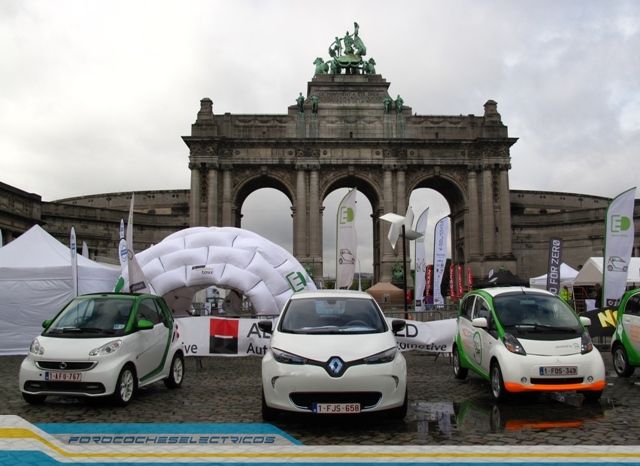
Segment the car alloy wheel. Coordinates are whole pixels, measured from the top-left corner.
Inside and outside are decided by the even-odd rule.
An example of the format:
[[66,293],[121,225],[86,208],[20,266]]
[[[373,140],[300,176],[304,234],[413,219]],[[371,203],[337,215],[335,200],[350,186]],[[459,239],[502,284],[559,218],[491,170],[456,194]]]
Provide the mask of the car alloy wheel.
[[452,351],[453,367],[454,375],[456,379],[465,379],[468,374],[468,369],[461,366],[460,356],[458,351],[457,346],[454,346]]
[[635,368],[629,364],[628,357],[625,349],[622,345],[618,344],[613,351],[613,362],[614,368],[617,374],[622,377],[629,377],[634,373]]
[[169,375],[164,381],[165,385],[169,388],[179,388],[183,382],[185,369],[183,357],[180,353],[176,353],[173,358],[170,369]]
[[130,366],[125,366],[120,373],[116,384],[116,388],[113,397],[115,403],[121,406],[127,405],[133,397],[136,384],[134,372]]
[[507,397],[507,393],[505,388],[501,371],[500,367],[498,363],[494,361],[491,365],[490,374],[490,378],[491,388],[493,396],[496,401],[504,401]]

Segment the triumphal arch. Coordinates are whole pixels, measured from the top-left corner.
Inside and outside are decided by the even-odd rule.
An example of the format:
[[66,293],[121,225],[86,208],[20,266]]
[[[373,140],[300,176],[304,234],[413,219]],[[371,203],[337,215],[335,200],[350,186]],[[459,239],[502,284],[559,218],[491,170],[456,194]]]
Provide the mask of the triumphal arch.
[[510,167],[510,148],[517,139],[509,137],[494,100],[485,102],[483,115],[415,115],[400,95],[393,97],[388,94],[389,83],[375,69],[375,60],[369,57],[356,22],[353,32],[337,38],[329,47],[329,59],[316,58],[314,78],[307,84],[306,96],[301,93],[284,114],[214,114],[212,100],[203,98],[190,136],[182,137],[190,150],[189,167],[191,171],[190,226],[240,226],[241,205],[253,191],[266,187],[278,189],[291,200],[293,223],[293,255],[315,276],[322,275],[322,215],[324,198],[335,189],[356,187],[371,202],[374,254],[374,281],[391,281],[393,265],[400,259],[401,249],[394,253],[387,239],[389,224],[378,219],[386,212],[405,213],[412,189],[431,188],[442,194],[451,206],[452,262],[470,265],[475,277],[485,276],[488,270],[501,266],[516,271],[513,254],[508,172]]

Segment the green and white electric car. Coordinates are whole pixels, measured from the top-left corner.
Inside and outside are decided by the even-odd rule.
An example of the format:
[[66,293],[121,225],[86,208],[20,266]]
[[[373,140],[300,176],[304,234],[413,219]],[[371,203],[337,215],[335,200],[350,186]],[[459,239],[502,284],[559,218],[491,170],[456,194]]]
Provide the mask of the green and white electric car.
[[617,324],[611,342],[611,349],[614,367],[617,374],[622,377],[629,377],[634,373],[635,367],[640,366],[640,289],[635,289],[626,292],[623,296],[619,305],[617,313]]
[[457,332],[452,351],[454,376],[463,380],[471,370],[490,382],[493,398],[501,400],[514,393],[534,392],[580,391],[590,401],[598,401],[605,386],[605,370],[603,360],[585,328],[591,321],[587,318],[579,318],[573,310],[557,296],[544,290],[521,287],[495,287],[470,291],[460,302],[457,323]]

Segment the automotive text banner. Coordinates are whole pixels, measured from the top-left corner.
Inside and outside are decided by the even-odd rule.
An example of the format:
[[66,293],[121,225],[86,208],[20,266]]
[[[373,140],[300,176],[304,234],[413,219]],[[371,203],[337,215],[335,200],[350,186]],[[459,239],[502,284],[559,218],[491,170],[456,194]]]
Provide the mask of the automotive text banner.
[[[208,317],[187,317],[177,319],[179,331],[182,339],[186,356],[221,356],[225,357],[242,356],[263,356],[269,345],[269,335],[261,331],[258,326],[258,322],[265,319]],[[398,333],[396,337],[400,351],[414,350],[439,353],[450,353],[456,329],[456,319],[450,319],[437,321],[423,322],[407,320],[405,329]],[[393,319],[388,318],[389,325]]]

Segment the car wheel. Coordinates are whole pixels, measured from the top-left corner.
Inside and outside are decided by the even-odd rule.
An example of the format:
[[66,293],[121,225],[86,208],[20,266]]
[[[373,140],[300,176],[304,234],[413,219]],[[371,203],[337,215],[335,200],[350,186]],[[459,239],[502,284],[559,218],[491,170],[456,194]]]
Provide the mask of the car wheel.
[[32,405],[37,405],[41,404],[45,401],[46,397],[46,395],[38,395],[26,393],[22,392],[22,396],[24,400],[28,403]]
[[130,365],[126,365],[121,371],[117,379],[116,388],[112,396],[112,399],[114,403],[120,406],[126,406],[134,396],[136,388],[136,377],[134,371]]
[[585,399],[585,402],[590,403],[597,403],[600,399],[602,395],[602,391],[583,391],[582,393]]
[[165,385],[169,388],[179,388],[183,382],[185,369],[183,357],[181,353],[177,352],[174,356],[172,360],[169,375],[164,381]]
[[454,345],[452,352],[452,357],[453,369],[454,375],[456,379],[465,379],[468,374],[468,369],[461,366],[460,356],[458,351],[457,346]]
[[635,367],[630,365],[627,354],[625,349],[623,345],[618,344],[613,350],[613,362],[614,368],[619,377],[629,377],[634,373]]
[[408,408],[408,389],[407,391],[406,389],[403,403],[400,407],[392,409],[390,414],[393,419],[399,420],[403,420],[406,416]]
[[492,394],[496,401],[503,401],[507,399],[508,393],[505,388],[503,379],[500,367],[498,362],[494,361],[491,365],[490,372],[490,379]]
[[261,408],[263,421],[264,420],[268,422],[275,420],[277,416],[277,410],[268,406],[266,403],[266,400],[264,395],[264,391],[262,391],[262,406]]

